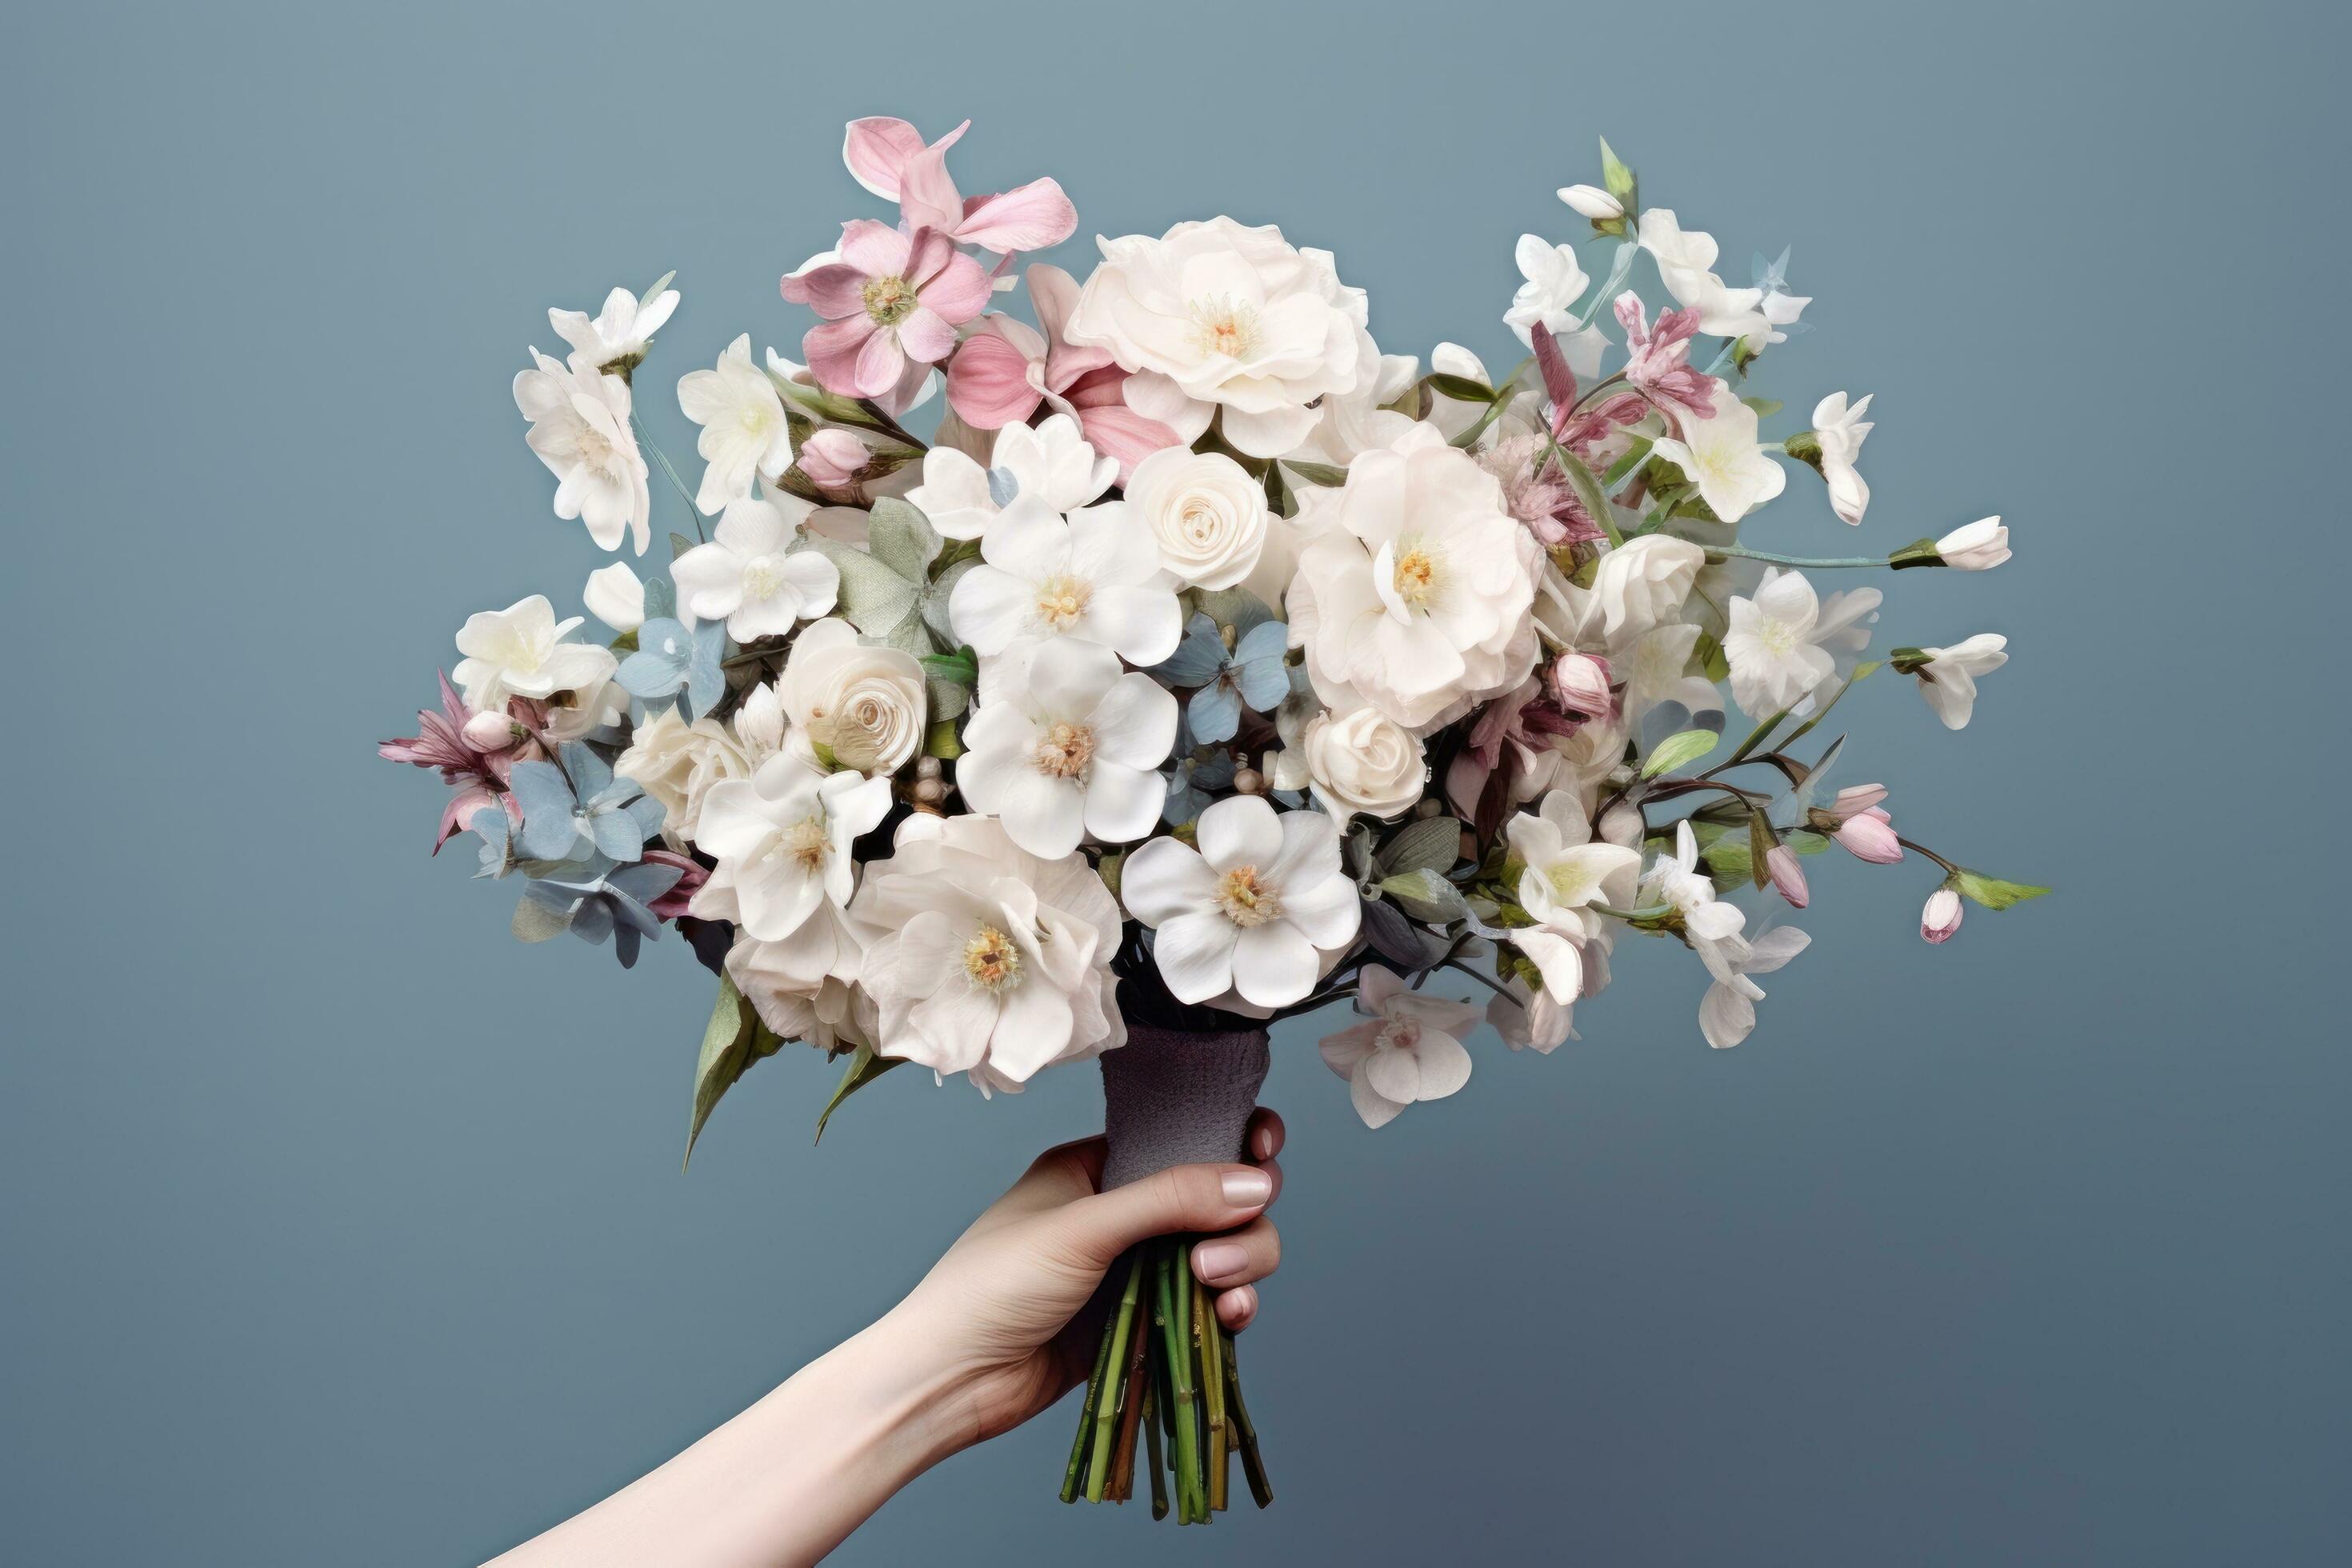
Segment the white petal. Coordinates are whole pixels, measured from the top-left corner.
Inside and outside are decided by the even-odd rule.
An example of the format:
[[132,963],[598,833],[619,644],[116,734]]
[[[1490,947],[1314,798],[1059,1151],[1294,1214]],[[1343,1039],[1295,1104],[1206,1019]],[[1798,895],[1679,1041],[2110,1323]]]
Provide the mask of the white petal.
[[1136,768],[1153,769],[1167,759],[1174,743],[1179,710],[1175,697],[1147,675],[1136,671],[1121,677],[1096,705],[1088,721],[1094,732],[1096,754]]
[[1362,1076],[1372,1090],[1386,1100],[1409,1104],[1421,1098],[1421,1063],[1414,1052],[1391,1046],[1375,1049],[1363,1063]]
[[1393,1119],[1404,1107],[1378,1094],[1370,1085],[1365,1074],[1360,1071],[1352,1077],[1350,1086],[1352,1104],[1367,1126],[1377,1129]]
[[1465,1085],[1472,1071],[1472,1058],[1459,1040],[1448,1035],[1423,1031],[1417,1051],[1420,1067],[1419,1100],[1424,1101],[1452,1095]]
[[1203,811],[1196,825],[1196,837],[1202,858],[1217,872],[1230,871],[1244,865],[1269,868],[1284,847],[1284,834],[1274,807],[1258,796],[1237,795],[1215,802]]
[[1216,877],[1197,851],[1173,838],[1162,837],[1150,840],[1129,854],[1121,871],[1120,893],[1129,913],[1148,927],[1161,927],[1187,913],[1209,910],[1215,897]]
[[1153,945],[1155,962],[1172,995],[1188,1005],[1206,1001],[1232,987],[1239,929],[1219,912],[1212,910],[1181,915],[1158,927]]
[[1159,821],[1166,795],[1165,784],[1158,773],[1098,760],[1094,765],[1086,793],[1084,810],[1086,829],[1105,843],[1124,843],[1145,837]]
[[1232,957],[1233,985],[1244,999],[1261,1006],[1279,1007],[1302,999],[1311,992],[1320,971],[1316,948],[1287,921],[1279,921],[1241,931]]

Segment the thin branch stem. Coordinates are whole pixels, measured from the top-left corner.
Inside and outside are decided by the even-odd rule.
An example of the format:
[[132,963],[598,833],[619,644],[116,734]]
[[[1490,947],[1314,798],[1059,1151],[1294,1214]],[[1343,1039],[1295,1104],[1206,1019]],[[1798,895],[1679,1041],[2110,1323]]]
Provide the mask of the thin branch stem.
[[1737,544],[1710,544],[1704,546],[1710,557],[1736,557],[1790,567],[1819,569],[1862,569],[1888,567],[1892,564],[1887,557],[1801,557],[1758,550]]
[[707,542],[699,509],[691,492],[687,489],[671,461],[654,440],[641,420],[633,410],[630,416],[643,448],[651,452],[661,468],[686,504],[688,512],[694,521],[698,539]]

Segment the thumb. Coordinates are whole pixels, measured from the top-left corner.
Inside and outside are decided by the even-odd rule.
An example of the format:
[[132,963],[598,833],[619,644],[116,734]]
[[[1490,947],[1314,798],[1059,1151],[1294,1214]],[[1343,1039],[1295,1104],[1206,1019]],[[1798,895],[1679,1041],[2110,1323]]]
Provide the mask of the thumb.
[[1129,1247],[1152,1237],[1188,1232],[1210,1233],[1228,1230],[1253,1219],[1269,1205],[1274,1190],[1271,1175],[1256,1167],[1236,1163],[1184,1165],[1170,1168],[1134,1183],[1077,1200],[1064,1206],[1055,1216],[1067,1246],[1092,1268],[1106,1271]]

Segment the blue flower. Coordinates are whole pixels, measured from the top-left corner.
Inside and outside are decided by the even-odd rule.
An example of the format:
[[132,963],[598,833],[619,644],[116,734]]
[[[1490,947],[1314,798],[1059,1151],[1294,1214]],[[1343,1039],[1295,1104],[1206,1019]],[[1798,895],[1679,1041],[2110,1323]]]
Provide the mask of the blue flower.
[[680,867],[649,862],[618,866],[600,856],[584,862],[576,872],[529,881],[512,923],[515,935],[525,942],[543,942],[564,931],[595,944],[611,939],[622,967],[633,967],[643,940],[657,938],[661,921],[649,906],[672,889],[684,874]]
[[726,690],[721,660],[726,642],[723,622],[705,621],[690,631],[674,617],[657,616],[646,620],[638,629],[638,649],[621,662],[616,677],[625,690],[649,703],[677,697],[683,715],[689,720],[711,710]]
[[1229,740],[1237,733],[1243,707],[1264,713],[1274,710],[1290,692],[1290,676],[1285,660],[1288,629],[1280,620],[1261,619],[1241,631],[1234,647],[1227,650],[1218,623],[1207,614],[1195,613],[1176,652],[1149,673],[1173,689],[1196,689],[1185,710],[1189,733],[1195,742],[1210,743]]
[[1194,820],[1223,791],[1230,787],[1237,769],[1231,755],[1220,748],[1204,758],[1183,757],[1168,772],[1168,795],[1163,809],[1163,818],[1171,825]]
[[547,762],[517,763],[510,771],[509,789],[523,813],[523,823],[515,841],[523,856],[541,861],[569,861],[600,855],[615,863],[639,860],[646,839],[661,827],[665,814],[659,803],[646,795],[637,781],[616,777],[608,764],[588,746],[573,741],[561,747],[562,766]]

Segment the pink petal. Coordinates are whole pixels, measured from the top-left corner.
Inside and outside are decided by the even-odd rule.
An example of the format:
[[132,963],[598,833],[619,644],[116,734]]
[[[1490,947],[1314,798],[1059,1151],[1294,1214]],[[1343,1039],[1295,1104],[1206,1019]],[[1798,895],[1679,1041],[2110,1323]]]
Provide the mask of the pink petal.
[[890,226],[870,218],[845,222],[838,253],[842,262],[868,277],[907,276],[911,249],[910,240]]
[[[919,364],[933,364],[947,357],[955,349],[957,335],[954,328],[926,304],[919,304],[897,325],[898,345],[908,358]],[[891,379],[895,383],[898,373],[895,369]]]
[[[856,355],[852,384],[857,396],[878,397],[894,390],[907,367],[907,357],[900,345],[898,333],[871,330]],[[916,319],[911,317],[899,327],[901,331]]]
[[843,395],[862,395],[858,389],[858,361],[869,339],[879,335],[871,318],[862,311],[855,316],[820,325],[804,335],[802,347],[812,374],[825,390]]
[[781,293],[787,301],[810,305],[821,316],[832,321],[859,313],[864,308],[862,290],[868,276],[847,264],[831,263],[815,267],[803,273],[786,276],[781,280]]
[[968,338],[949,363],[945,396],[959,417],[976,429],[993,429],[1026,420],[1040,402],[1040,392],[1029,380],[1031,362],[1005,338],[983,331]]
[[1078,407],[1077,416],[1084,437],[1098,456],[1112,458],[1118,464],[1121,485],[1131,479],[1134,466],[1153,452],[1181,445],[1177,434],[1166,426],[1139,415],[1121,403]]
[[898,198],[902,166],[926,147],[919,132],[906,121],[885,117],[868,117],[847,122],[843,151],[844,162],[855,179],[870,193],[887,201]]
[[918,284],[918,294],[922,305],[953,325],[960,325],[979,316],[992,298],[992,290],[988,274],[971,257],[952,251],[939,270]]
[[1549,399],[1552,405],[1551,426],[1555,439],[1570,419],[1578,394],[1577,383],[1559,349],[1554,334],[1539,321],[1531,326],[1532,345]]
[[963,201],[945,166],[945,153],[969,122],[937,143],[908,159],[902,168],[899,195],[903,223],[915,227],[931,227],[951,234],[962,217]]
[[1060,243],[1073,233],[1077,223],[1075,208],[1055,180],[1044,178],[1005,193],[982,198],[970,206],[953,230],[958,240],[1007,254],[1040,250]]

